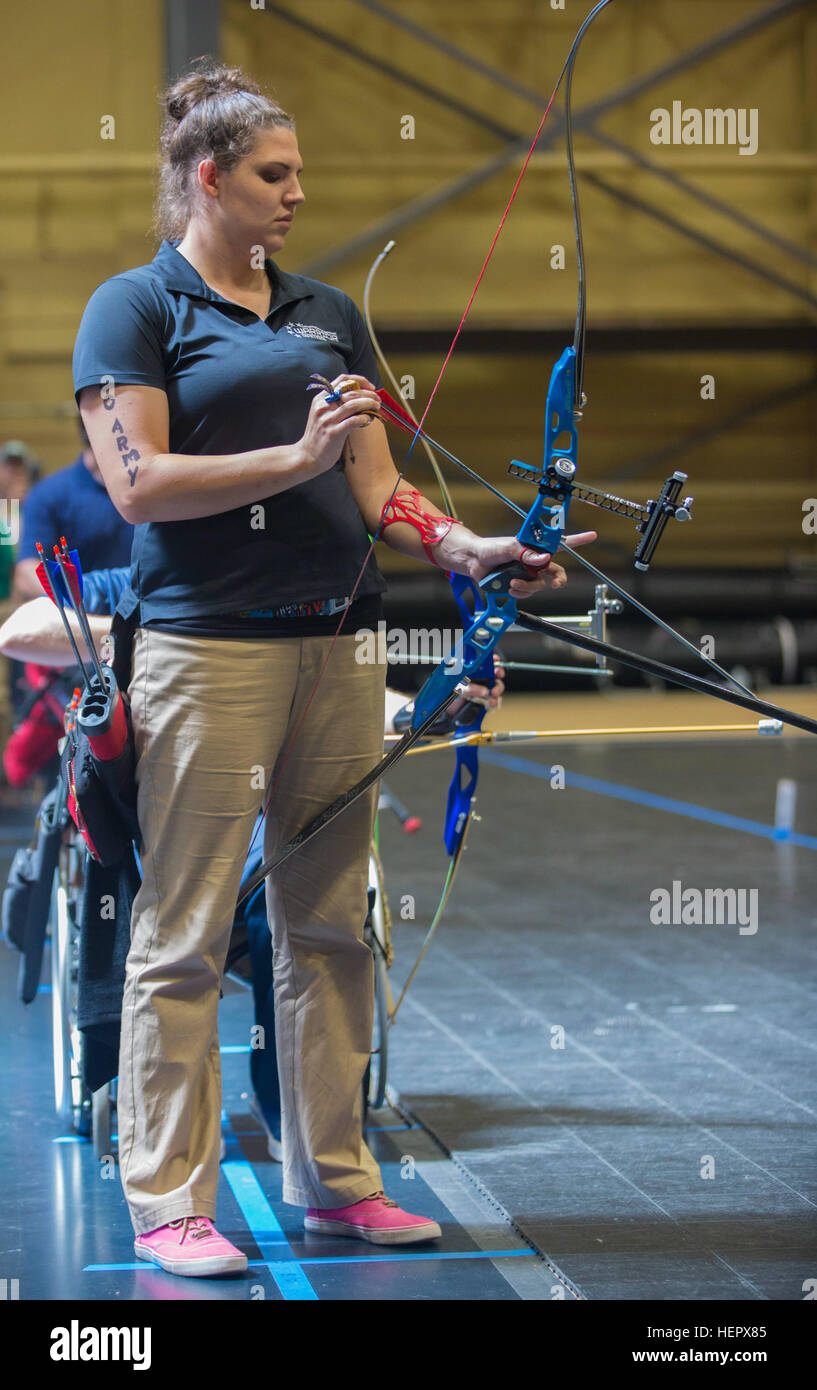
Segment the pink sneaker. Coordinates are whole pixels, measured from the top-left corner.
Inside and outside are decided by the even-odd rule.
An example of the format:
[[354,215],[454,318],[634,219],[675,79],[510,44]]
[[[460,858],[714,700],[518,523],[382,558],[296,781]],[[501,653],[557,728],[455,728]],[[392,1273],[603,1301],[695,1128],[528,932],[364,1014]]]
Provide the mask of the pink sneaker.
[[247,1257],[218,1233],[210,1219],[201,1216],[180,1218],[135,1238],[134,1251],[139,1258],[156,1264],[168,1272],[185,1276],[208,1276],[239,1272],[247,1268]]
[[407,1244],[441,1238],[441,1227],[433,1220],[407,1213],[381,1191],[346,1207],[331,1209],[307,1209],[304,1225],[306,1230],[319,1233],[339,1235],[366,1240],[374,1244],[387,1245]]

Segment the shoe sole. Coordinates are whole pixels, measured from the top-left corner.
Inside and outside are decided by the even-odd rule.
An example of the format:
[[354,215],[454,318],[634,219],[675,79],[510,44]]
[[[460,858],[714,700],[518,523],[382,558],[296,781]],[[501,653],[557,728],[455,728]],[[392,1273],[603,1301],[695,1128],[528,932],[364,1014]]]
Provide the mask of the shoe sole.
[[399,1245],[423,1242],[441,1238],[442,1233],[438,1224],[433,1222],[421,1228],[415,1227],[391,1228],[385,1229],[351,1225],[343,1222],[307,1217],[304,1220],[305,1229],[310,1232],[343,1236],[350,1238],[362,1239],[378,1245]]
[[181,1276],[202,1277],[242,1272],[247,1269],[248,1263],[246,1256],[204,1258],[200,1260],[176,1260],[161,1256],[157,1253],[135,1245],[134,1249],[138,1258],[158,1266],[167,1272]]

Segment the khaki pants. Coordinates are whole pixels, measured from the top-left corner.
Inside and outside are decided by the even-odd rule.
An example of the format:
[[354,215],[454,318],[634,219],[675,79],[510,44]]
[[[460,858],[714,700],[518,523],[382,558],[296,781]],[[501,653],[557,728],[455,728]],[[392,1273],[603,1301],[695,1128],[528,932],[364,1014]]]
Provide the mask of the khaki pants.
[[[384,668],[355,662],[355,637],[340,637],[288,757],[288,749],[332,640],[322,637],[258,640],[212,640],[141,629],[136,632],[130,696],[137,753],[138,812],[143,842],[143,884],[134,902],[122,1017],[118,1109],[121,1176],[135,1231],[141,1234],[185,1215],[215,1216],[220,1144],[221,1080],[217,1019],[220,985],[244,862],[259,805],[279,778],[265,824],[265,856],[374,765],[383,748]],[[376,804],[374,787],[284,863],[267,884],[267,908],[273,935],[276,1035],[281,1092],[284,1201],[297,1205],[339,1208],[383,1187],[379,1169],[361,1137],[361,1084],[372,1042],[373,959],[362,938],[366,910],[367,862]]]

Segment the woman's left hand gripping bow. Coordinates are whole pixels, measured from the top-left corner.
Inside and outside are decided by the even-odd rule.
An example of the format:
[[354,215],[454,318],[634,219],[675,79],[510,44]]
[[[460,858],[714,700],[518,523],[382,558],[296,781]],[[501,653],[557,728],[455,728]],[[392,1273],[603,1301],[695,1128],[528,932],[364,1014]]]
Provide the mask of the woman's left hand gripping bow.
[[[455,527],[434,550],[437,563],[456,572],[465,573],[478,584],[488,575],[510,562],[520,561],[531,574],[529,580],[513,579],[508,587],[514,597],[523,598],[545,588],[560,589],[567,583],[567,571],[553,557],[524,546],[514,537],[481,537],[467,531],[467,545],[463,545],[456,532],[465,529]],[[574,548],[590,544],[598,538],[594,530],[564,536],[565,543]]]

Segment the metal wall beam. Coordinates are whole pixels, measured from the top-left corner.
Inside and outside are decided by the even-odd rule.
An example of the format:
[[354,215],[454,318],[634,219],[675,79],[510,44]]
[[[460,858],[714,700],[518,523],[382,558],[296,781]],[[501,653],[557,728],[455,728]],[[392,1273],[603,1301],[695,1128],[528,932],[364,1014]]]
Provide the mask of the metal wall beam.
[[609,480],[617,485],[648,474],[661,471],[665,465],[738,427],[768,411],[789,404],[817,389],[817,372],[810,377],[785,388],[772,392],[725,416],[711,425],[691,433],[659,450],[652,451],[611,474]]
[[[664,80],[733,45],[736,41],[755,33],[796,11],[813,5],[814,0],[783,0],[755,13],[661,67],[637,79],[584,109],[585,119],[593,123],[601,115]],[[518,82],[417,23],[409,20],[376,0],[349,0],[354,4],[375,14],[482,75],[500,83],[508,90],[534,103],[541,109],[543,94]]]
[[[596,324],[587,331],[594,356],[634,353],[779,353],[817,356],[817,324],[783,321],[777,323],[735,322],[705,325],[668,323],[646,326],[639,324]],[[468,326],[459,341],[459,352],[468,355],[540,356],[544,353],[561,351],[564,344],[564,327],[544,327],[538,325],[494,328]],[[385,350],[402,356],[444,354],[450,345],[451,328],[409,328],[382,324],[377,331]]]
[[[576,116],[574,123],[581,126],[597,142],[620,153],[640,167],[669,183],[681,191],[812,267],[817,268],[817,256],[762,225],[722,200],[697,188],[678,175],[597,129],[595,123],[601,108],[610,109],[605,103],[620,104],[623,90],[634,96],[631,86],[612,94],[594,107],[587,107]],[[542,93],[519,82],[494,66],[476,58],[458,46],[388,8],[378,0],[349,0],[354,4],[374,14],[519,97],[540,110],[545,99]],[[666,68],[637,80],[652,85],[665,76],[674,74],[680,61],[686,68],[690,61],[699,62],[733,43],[813,1],[809,0],[785,0],[784,4],[770,6],[720,34],[697,49],[691,50]]]
[[612,198],[629,206],[680,233],[699,245],[737,266],[750,271],[757,277],[785,290],[813,308],[817,308],[817,296],[794,282],[769,269],[761,263],[733,250],[723,243],[699,231],[695,227],[683,222],[642,198],[618,188],[608,183],[597,175],[585,172],[584,182],[604,192]]
[[[809,4],[814,0],[783,0],[760,11],[597,102],[586,105],[574,114],[574,128],[587,130],[596,140],[619,150],[644,169],[670,182],[693,198],[810,265],[817,266],[817,257],[729,206],[592,127],[598,117],[668,77],[673,76]],[[455,179],[433,193],[412,201],[354,238],[319,255],[300,268],[306,275],[322,272],[368,248],[475,187],[512,162],[527,147],[521,133],[502,128],[508,147],[461,179]],[[278,4],[268,4],[268,10],[361,62],[388,75],[486,128],[496,125],[482,114],[419,78],[377,58],[358,46],[296,16]],[[541,109],[543,95],[524,85],[375,0],[349,0],[516,94]],[[795,283],[766,269],[762,264],[734,252],[713,238],[705,238],[642,199],[638,207],[724,258],[814,305],[817,299]],[[541,137],[541,144],[552,144],[561,133],[563,122],[559,117]],[[599,181],[599,185],[614,196],[613,190]]]
[[165,0],[164,8],[165,62],[165,76],[168,83],[172,81],[188,66],[192,59],[206,54],[218,59],[220,54],[221,0]]
[[680,175],[640,154],[637,150],[600,131],[593,125],[587,127],[587,132],[599,143],[622,154],[639,167],[670,184],[690,198],[720,214],[779,249],[812,267],[817,268],[817,256],[756,221],[724,201],[690,183]]

